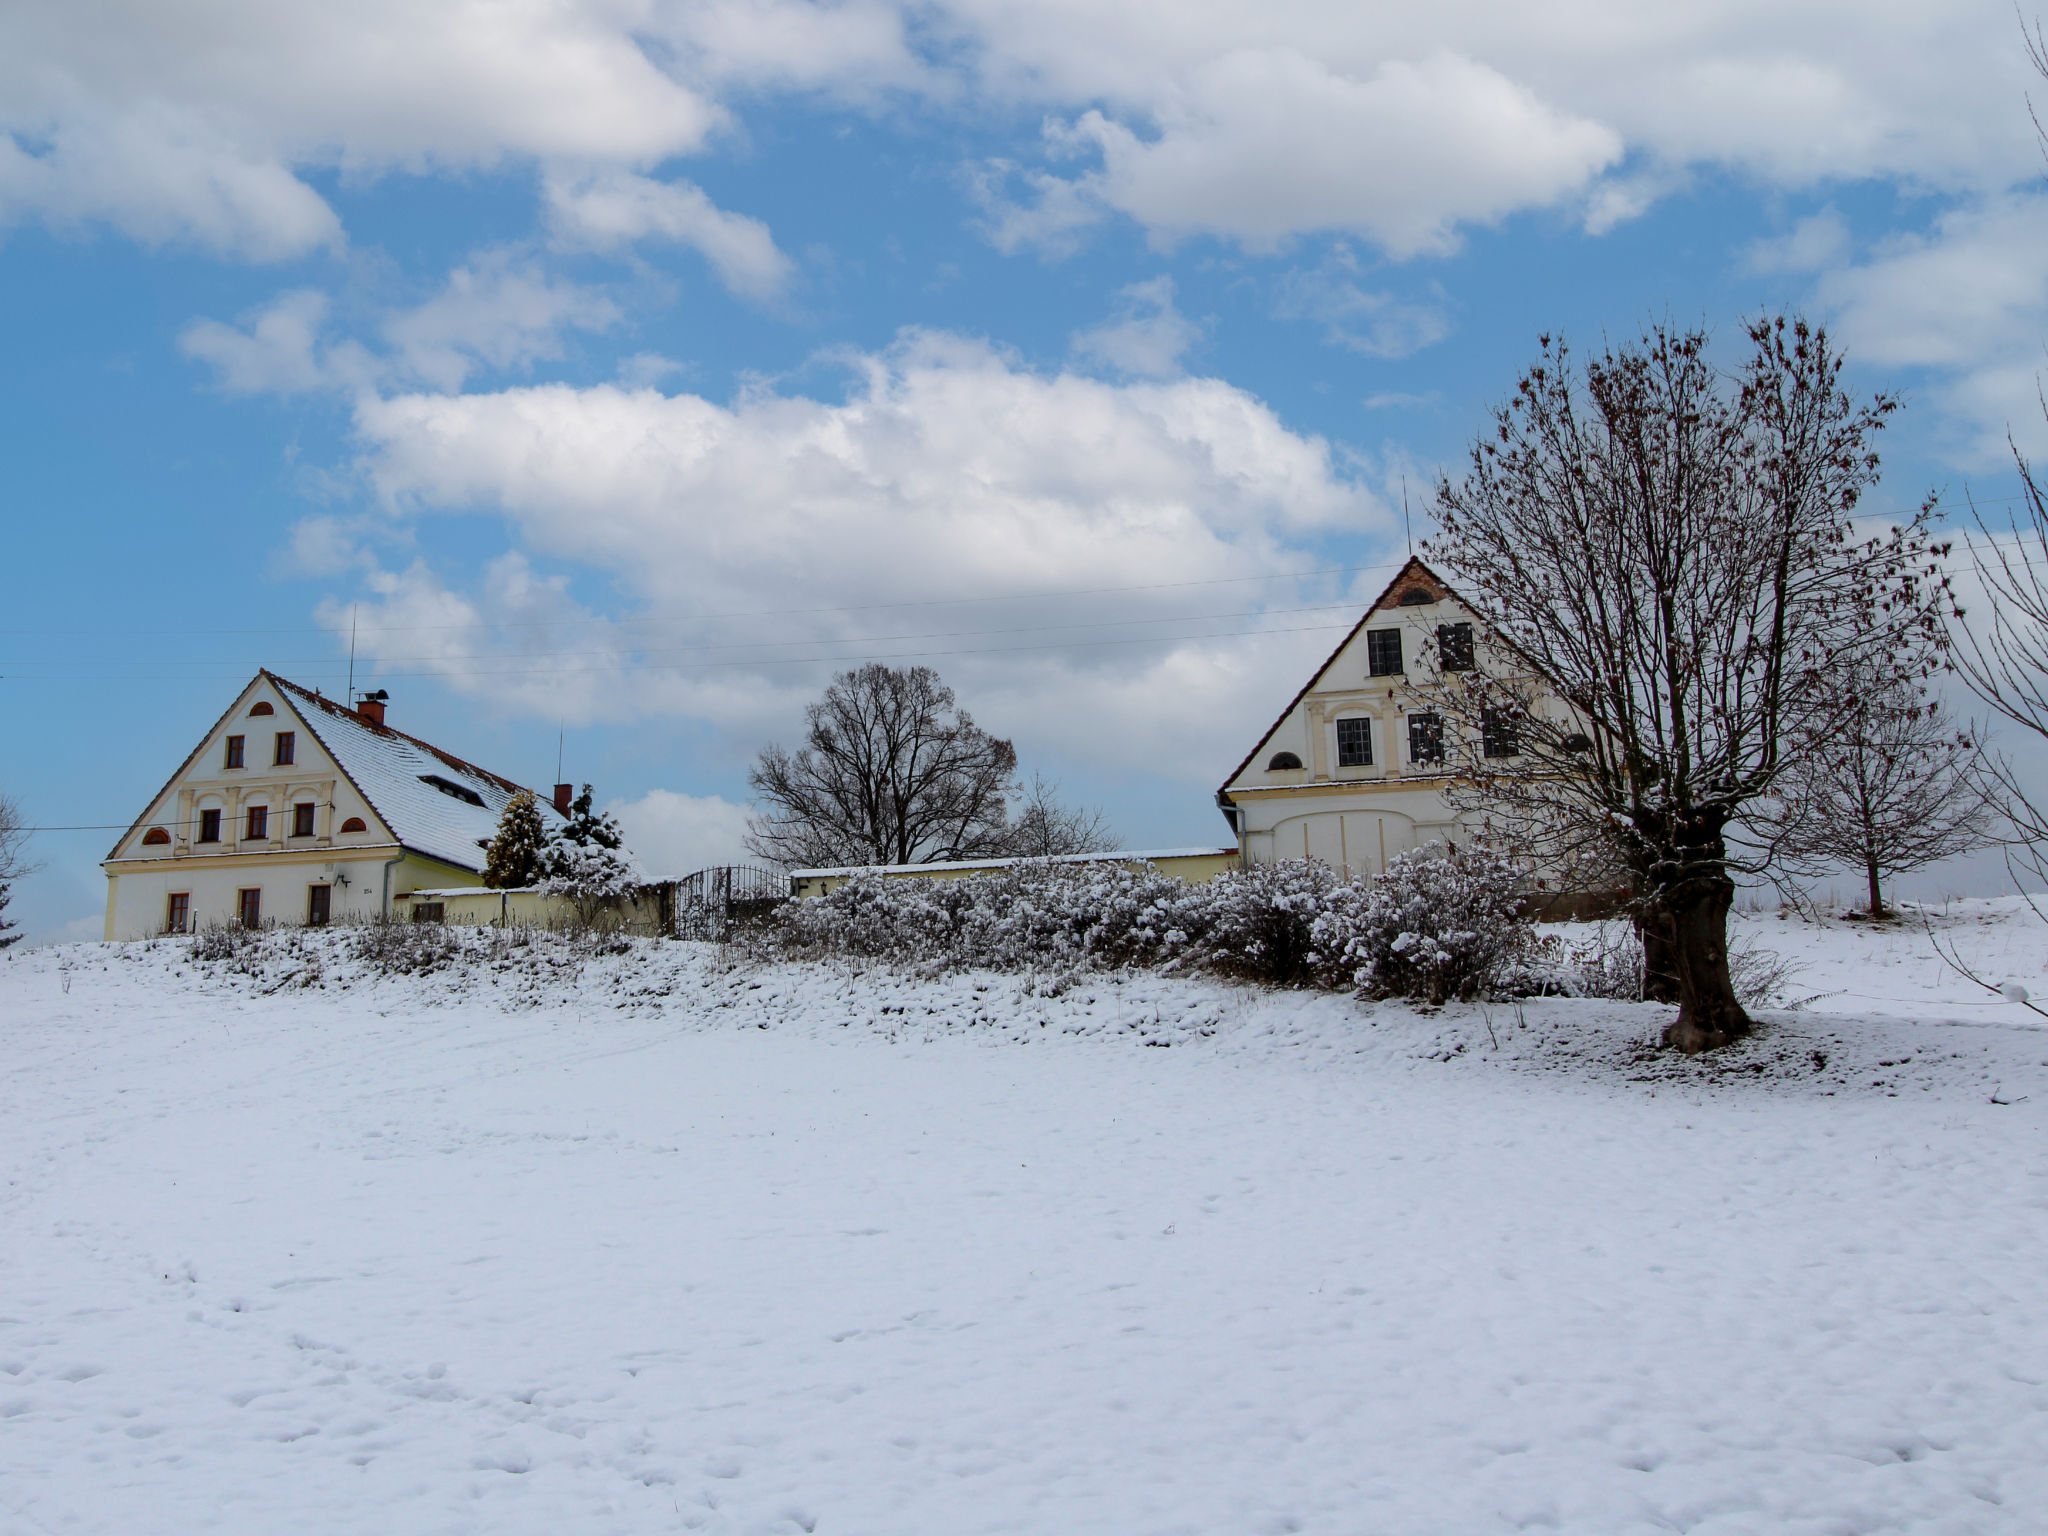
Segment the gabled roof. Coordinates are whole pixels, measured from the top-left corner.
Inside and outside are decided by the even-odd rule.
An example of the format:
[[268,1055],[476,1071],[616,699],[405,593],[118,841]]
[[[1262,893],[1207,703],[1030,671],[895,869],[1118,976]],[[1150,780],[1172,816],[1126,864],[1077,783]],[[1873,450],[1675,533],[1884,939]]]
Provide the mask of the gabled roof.
[[[343,704],[312,692],[266,671],[260,674],[284,695],[302,721],[404,847],[455,866],[480,872],[485,862],[479,840],[487,841],[495,834],[505,806],[524,787],[399,730],[377,724]],[[535,797],[544,820],[563,820],[547,797]]]
[[1398,589],[1419,580],[1436,591],[1438,600],[1449,598],[1470,609],[1471,605],[1420,559],[1411,555],[1377,598],[1367,605],[1361,617],[1297,692],[1237,766],[1230,772],[1219,792],[1219,799],[1228,804],[1230,786],[1242,775],[1303,700],[1350,646],[1364,627]]

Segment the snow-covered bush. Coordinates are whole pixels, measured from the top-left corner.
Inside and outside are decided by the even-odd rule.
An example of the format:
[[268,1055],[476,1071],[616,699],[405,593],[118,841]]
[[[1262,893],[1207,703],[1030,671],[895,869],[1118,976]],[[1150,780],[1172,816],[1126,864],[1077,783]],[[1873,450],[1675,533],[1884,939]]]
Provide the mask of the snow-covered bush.
[[1202,885],[1186,889],[1173,913],[1184,933],[1185,964],[1273,985],[1342,984],[1345,974],[1340,944],[1335,951],[1318,932],[1348,933],[1346,915],[1358,906],[1364,888],[1324,862],[1309,860],[1288,860],[1226,873]]
[[938,968],[1082,968],[1146,963],[1162,958],[1184,941],[1175,910],[1189,888],[1147,865],[1032,863],[959,878],[890,878],[863,873],[822,898],[787,903],[743,941],[763,952],[792,956],[849,955]]
[[1448,850],[1435,842],[1396,857],[1379,877],[1331,902],[1314,927],[1315,946],[1332,964],[1341,964],[1356,984],[1377,995],[1410,997],[1436,1004],[1512,984],[1515,964],[1528,953],[1534,925],[1524,912],[1525,872],[1515,862],[1481,845]]

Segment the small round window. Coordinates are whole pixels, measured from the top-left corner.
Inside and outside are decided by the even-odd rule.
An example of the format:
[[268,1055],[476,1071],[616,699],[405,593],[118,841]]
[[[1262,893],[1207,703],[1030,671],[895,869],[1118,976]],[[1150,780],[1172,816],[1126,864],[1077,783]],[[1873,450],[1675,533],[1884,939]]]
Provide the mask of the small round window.
[[1268,764],[1268,771],[1299,770],[1303,766],[1301,758],[1291,751],[1282,751],[1273,755]]
[[342,824],[340,829],[341,833],[358,833],[366,831],[366,824],[362,818],[353,816],[346,819]]
[[268,716],[274,714],[274,707],[268,701],[257,701],[248,712],[251,717],[260,716]]
[[167,830],[161,827],[152,827],[145,834],[142,841],[145,846],[160,846],[167,845],[171,842],[171,838]]

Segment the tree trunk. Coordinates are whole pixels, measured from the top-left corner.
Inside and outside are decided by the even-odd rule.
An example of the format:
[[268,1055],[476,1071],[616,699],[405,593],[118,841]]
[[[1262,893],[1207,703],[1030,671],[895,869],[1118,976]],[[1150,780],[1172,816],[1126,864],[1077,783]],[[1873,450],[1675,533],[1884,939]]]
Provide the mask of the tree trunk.
[[1867,860],[1869,911],[1872,921],[1879,920],[1887,916],[1882,901],[1879,867],[1874,860]]
[[1638,910],[1635,919],[1636,930],[1643,948],[1644,960],[1643,1001],[1677,1004],[1680,1000],[1678,976],[1669,916],[1660,906]]
[[1751,1022],[1735,996],[1728,961],[1726,930],[1736,888],[1726,874],[1690,880],[1680,890],[1666,893],[1660,904],[1669,916],[1669,930],[1679,986],[1680,1014],[1664,1033],[1663,1044],[1690,1055],[1725,1045],[1750,1033]]

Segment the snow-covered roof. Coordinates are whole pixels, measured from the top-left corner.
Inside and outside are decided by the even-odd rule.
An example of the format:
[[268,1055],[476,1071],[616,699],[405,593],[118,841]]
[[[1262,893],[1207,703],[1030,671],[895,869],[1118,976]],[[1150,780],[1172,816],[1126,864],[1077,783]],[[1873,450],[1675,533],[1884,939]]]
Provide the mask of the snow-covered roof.
[[843,877],[864,873],[895,874],[928,874],[967,870],[995,869],[1033,863],[1146,862],[1174,858],[1237,856],[1238,848],[1185,847],[1165,849],[1108,851],[1037,858],[1027,856],[978,859],[883,866],[867,865],[790,870],[791,879],[809,879]]
[[[374,723],[356,711],[267,672],[263,675],[290,698],[302,720],[404,846],[460,868],[482,871],[484,847],[495,834],[506,804],[525,787],[397,730]],[[546,797],[535,796],[545,826],[554,827],[565,820]]]

